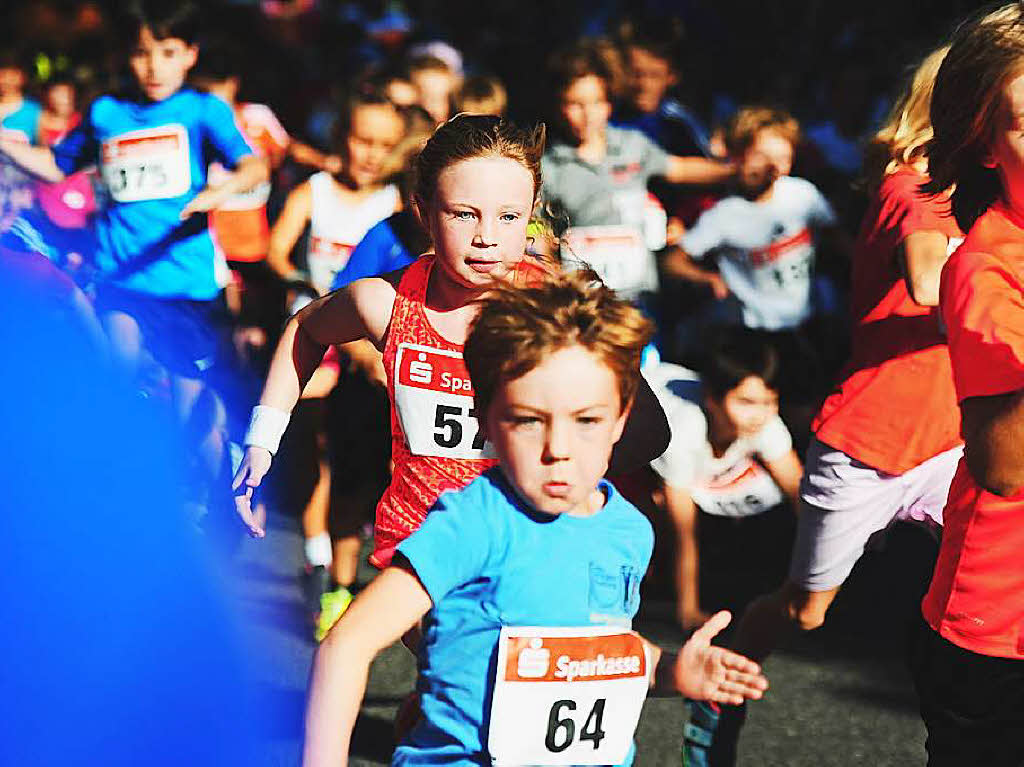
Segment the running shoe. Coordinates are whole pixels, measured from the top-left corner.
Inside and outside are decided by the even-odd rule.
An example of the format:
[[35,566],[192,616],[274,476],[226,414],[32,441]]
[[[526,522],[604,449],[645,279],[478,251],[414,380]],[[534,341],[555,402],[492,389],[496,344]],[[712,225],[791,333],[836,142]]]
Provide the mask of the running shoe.
[[340,586],[336,589],[322,594],[320,601],[320,612],[316,623],[315,638],[318,642],[322,641],[333,626],[342,616],[354,598],[348,588]]

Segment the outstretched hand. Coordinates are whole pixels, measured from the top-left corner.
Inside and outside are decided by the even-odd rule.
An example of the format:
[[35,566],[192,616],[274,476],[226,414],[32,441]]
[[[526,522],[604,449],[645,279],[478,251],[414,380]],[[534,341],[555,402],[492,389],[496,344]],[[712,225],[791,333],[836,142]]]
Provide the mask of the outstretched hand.
[[254,510],[254,494],[270,467],[273,455],[266,449],[250,445],[245,449],[245,453],[233,480],[232,485],[236,511],[252,537],[261,538],[265,536],[265,531]]
[[760,699],[768,686],[768,682],[759,665],[743,656],[722,647],[711,645],[712,639],[729,624],[732,615],[727,611],[719,611],[693,634],[680,651],[675,664],[675,686],[683,696],[693,699],[736,705],[747,699]]

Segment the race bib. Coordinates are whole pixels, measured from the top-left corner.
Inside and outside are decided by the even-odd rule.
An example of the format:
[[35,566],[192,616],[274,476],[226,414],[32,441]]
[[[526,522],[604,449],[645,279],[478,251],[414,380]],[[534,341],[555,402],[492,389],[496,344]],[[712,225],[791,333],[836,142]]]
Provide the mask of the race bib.
[[101,175],[112,198],[120,203],[173,198],[186,194],[191,189],[191,170],[189,142],[185,127],[178,123],[121,134],[104,141],[101,148]]
[[593,268],[609,288],[625,292],[635,292],[652,287],[652,258],[639,231],[627,226],[570,227],[564,235],[563,246],[568,252],[567,260],[583,262]]
[[619,765],[626,759],[648,690],[649,659],[642,639],[636,634],[607,626],[571,627],[505,627],[501,630],[490,721],[488,748],[495,765]]
[[395,364],[395,405],[399,420],[409,448],[412,454],[460,459],[482,459],[495,457],[492,445],[484,440],[474,406],[473,392],[463,358],[460,353],[419,345],[401,343],[398,348]]
[[764,467],[753,459],[748,458],[725,472],[693,488],[691,493],[695,504],[705,512],[713,515],[732,517],[744,517],[762,513],[781,503],[783,499],[782,492]]
[[352,244],[335,242],[318,236],[311,235],[309,240],[308,265],[311,280],[314,286],[323,294],[329,291],[337,274],[347,263],[354,248]]
[[751,251],[749,256],[755,285],[761,292],[789,295],[795,301],[805,301],[809,292],[814,253],[813,239],[810,230],[804,229],[795,235],[772,242],[769,246]]

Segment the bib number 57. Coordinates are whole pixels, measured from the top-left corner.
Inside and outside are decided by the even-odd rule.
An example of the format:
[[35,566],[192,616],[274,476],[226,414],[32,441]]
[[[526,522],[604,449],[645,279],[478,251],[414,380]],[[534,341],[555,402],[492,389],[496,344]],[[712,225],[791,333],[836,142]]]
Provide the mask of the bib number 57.
[[[545,738],[545,746],[551,753],[559,753],[566,750],[576,740],[577,730],[576,721],[567,713],[577,710],[577,702],[570,700],[558,700],[552,706],[549,713],[547,730]],[[601,740],[606,736],[603,727],[603,719],[606,700],[602,698],[596,700],[585,720],[578,738],[579,742],[591,741],[595,750],[599,748]]]
[[476,420],[476,412],[474,408],[465,408],[449,405],[437,404],[435,414],[433,440],[441,448],[456,448],[463,442],[464,428],[461,418],[466,415],[471,419],[477,430],[472,442],[472,449],[481,451],[485,445],[485,437]]

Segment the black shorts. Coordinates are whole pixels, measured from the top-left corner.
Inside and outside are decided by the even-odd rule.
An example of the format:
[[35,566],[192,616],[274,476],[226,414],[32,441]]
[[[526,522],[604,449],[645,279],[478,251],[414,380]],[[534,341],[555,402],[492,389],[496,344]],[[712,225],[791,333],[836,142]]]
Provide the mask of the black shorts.
[[919,618],[919,626],[910,646],[910,665],[919,697],[921,714],[927,729],[928,767],[983,765],[987,767],[1018,767],[1024,764],[1024,660],[986,656],[969,651],[948,641]]
[[188,378],[202,378],[208,370],[214,366],[222,352],[225,334],[228,326],[226,309],[221,299],[203,300],[158,297],[101,283],[96,289],[96,310],[101,319],[108,313],[123,313],[133,318],[139,327],[143,346],[157,362],[172,374]]

